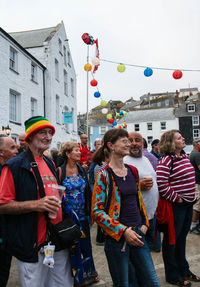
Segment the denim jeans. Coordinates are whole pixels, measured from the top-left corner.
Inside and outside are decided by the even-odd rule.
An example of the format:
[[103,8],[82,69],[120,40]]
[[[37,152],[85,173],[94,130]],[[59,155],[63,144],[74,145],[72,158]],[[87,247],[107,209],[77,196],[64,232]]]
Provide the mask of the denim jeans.
[[160,233],[157,229],[156,233],[157,231],[157,237],[156,241],[154,240],[155,234],[156,220],[156,216],[154,216],[154,218],[150,220],[149,221],[149,227],[146,234],[145,238],[150,250],[156,251],[160,251],[161,249],[161,240]]
[[185,256],[186,240],[187,235],[189,231],[192,218],[193,206],[184,202],[182,203],[173,203],[174,222],[175,232],[175,238],[176,242],[173,246],[168,244],[168,234],[167,229],[164,233],[164,236],[162,244],[162,251],[165,270],[166,281],[177,281],[182,280],[183,276],[188,276],[190,273],[189,269],[189,265],[187,261]]
[[[154,266],[151,256],[150,251],[145,240],[145,235],[140,231],[140,227],[133,230],[143,237],[140,239],[144,242],[144,246],[140,247],[137,247],[127,244],[124,253],[122,250],[125,241],[123,236],[119,242],[107,236],[105,242],[105,251],[108,263],[109,269],[113,282],[113,287],[135,287],[139,286],[144,287],[159,287],[160,285]],[[138,286],[137,279],[139,283]]]

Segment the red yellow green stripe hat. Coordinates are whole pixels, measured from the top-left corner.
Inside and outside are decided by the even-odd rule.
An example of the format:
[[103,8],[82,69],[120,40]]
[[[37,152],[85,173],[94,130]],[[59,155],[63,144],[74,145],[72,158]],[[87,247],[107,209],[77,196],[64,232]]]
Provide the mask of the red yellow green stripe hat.
[[25,121],[25,130],[26,136],[24,140],[27,142],[28,142],[29,136],[34,132],[42,129],[47,127],[52,129],[53,131],[53,135],[55,132],[55,128],[45,117],[41,116],[34,116]]

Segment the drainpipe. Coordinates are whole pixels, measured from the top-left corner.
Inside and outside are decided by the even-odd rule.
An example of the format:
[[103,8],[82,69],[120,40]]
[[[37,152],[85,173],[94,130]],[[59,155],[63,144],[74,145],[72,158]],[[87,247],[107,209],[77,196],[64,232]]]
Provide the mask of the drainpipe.
[[45,102],[45,92],[46,94],[45,87],[45,73],[44,75],[45,71],[44,69],[43,71],[43,97],[44,111],[44,117],[46,117],[46,113]]

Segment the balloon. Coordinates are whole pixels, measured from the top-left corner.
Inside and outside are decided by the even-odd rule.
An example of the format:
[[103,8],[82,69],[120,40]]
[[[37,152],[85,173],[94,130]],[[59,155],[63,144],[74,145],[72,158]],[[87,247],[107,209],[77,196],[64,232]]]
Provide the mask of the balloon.
[[125,114],[124,113],[123,111],[119,111],[121,112],[119,113],[121,116]]
[[152,76],[153,72],[154,71],[150,68],[146,68],[144,71],[144,75],[147,77],[148,77]]
[[110,124],[113,124],[114,120],[113,118],[112,118],[108,120]]
[[116,128],[121,129],[122,129],[122,126],[120,125]]
[[127,126],[126,122],[123,122],[123,127],[126,128]]
[[117,124],[117,122],[115,120],[113,123],[113,126],[116,126]]
[[98,82],[94,79],[90,81],[91,86],[97,86]]
[[126,111],[123,112],[123,113],[125,117],[128,113]]
[[107,108],[103,108],[102,111],[103,114],[107,114],[108,113],[108,109]]
[[94,97],[99,98],[101,95],[99,91],[98,91],[94,93]]
[[176,79],[180,79],[181,78],[183,74],[182,71],[178,70],[175,70],[173,73],[173,78]]
[[84,66],[84,70],[87,71],[91,71],[92,69],[92,65],[88,63],[89,64],[85,64]]
[[102,99],[101,104],[102,107],[106,107],[107,105],[107,103],[104,99],[103,101]]
[[99,58],[95,57],[92,61],[93,65],[96,66],[100,64],[100,62]]
[[112,118],[112,114],[108,113],[110,114],[107,114],[107,119],[111,119]]
[[120,114],[116,112],[116,117],[119,117],[120,115]]
[[94,44],[94,40],[92,36],[87,33],[85,33],[82,35],[82,39],[84,42],[85,43],[88,45],[90,45]]
[[124,64],[119,64],[117,67],[118,72],[123,73],[124,72],[126,68]]

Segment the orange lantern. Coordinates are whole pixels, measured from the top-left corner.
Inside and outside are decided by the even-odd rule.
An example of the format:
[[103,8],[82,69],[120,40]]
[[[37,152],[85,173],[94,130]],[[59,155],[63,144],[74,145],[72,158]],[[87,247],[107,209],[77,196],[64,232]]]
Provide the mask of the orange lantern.
[[85,64],[84,66],[84,70],[87,71],[91,71],[92,69],[92,65],[88,63],[89,64]]

